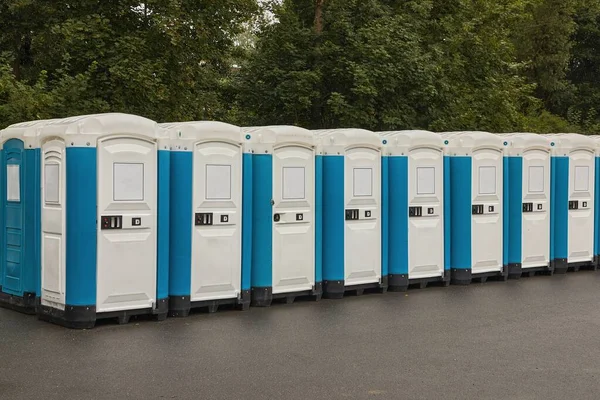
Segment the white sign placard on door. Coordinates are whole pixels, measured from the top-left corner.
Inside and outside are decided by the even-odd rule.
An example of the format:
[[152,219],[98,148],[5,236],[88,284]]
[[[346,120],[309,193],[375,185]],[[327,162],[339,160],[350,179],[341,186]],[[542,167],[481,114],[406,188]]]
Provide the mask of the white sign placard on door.
[[20,202],[20,165],[11,164],[7,166],[7,201]]
[[144,163],[113,163],[113,197],[114,201],[144,201]]
[[544,166],[529,166],[528,187],[528,191],[531,193],[539,193],[544,191]]
[[211,200],[231,200],[231,165],[214,165],[210,164],[206,166],[206,179],[205,183],[206,199]]
[[574,189],[576,191],[589,191],[589,166],[575,166],[575,170]]
[[483,166],[479,168],[479,195],[496,194],[496,166]]
[[353,197],[365,197],[372,196],[372,178],[373,174],[372,172],[372,168],[353,168]]
[[283,186],[282,190],[283,195],[282,198],[286,200],[301,200],[305,199],[305,167],[284,167],[283,170],[282,184]]
[[60,180],[59,175],[60,166],[57,164],[46,164],[44,167],[44,195],[46,203],[59,203],[60,199],[59,198],[60,189],[59,191]]
[[417,195],[430,195],[435,194],[435,167],[417,167]]

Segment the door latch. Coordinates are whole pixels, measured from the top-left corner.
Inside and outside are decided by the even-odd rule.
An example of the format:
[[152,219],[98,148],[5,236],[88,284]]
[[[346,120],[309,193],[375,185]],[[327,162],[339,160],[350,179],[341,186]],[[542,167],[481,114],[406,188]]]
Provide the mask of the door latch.
[[196,213],[195,216],[195,226],[202,226],[213,225],[213,213]]

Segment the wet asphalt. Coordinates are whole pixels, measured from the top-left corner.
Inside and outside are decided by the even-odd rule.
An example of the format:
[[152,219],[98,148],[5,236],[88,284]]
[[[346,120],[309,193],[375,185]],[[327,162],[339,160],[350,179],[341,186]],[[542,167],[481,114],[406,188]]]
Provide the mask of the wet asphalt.
[[224,310],[213,314],[195,313],[189,317],[164,321],[136,320],[124,326],[105,321],[92,330],[78,331],[58,327],[12,311],[0,309],[0,399],[283,399],[594,399],[600,398],[600,272],[582,271],[558,276],[539,276],[516,281],[477,283],[464,287],[413,289],[406,293],[369,294],[347,297],[342,300],[302,301],[290,305],[276,304],[269,308],[253,308],[247,312]]

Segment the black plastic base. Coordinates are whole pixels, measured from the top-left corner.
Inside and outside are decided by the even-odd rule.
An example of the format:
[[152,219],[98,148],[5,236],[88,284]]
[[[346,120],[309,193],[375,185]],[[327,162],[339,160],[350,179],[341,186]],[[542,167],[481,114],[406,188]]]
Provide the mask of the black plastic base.
[[252,298],[251,305],[254,307],[268,307],[272,305],[273,300],[284,299],[287,304],[290,304],[294,302],[297,297],[311,297],[316,301],[320,301],[323,294],[323,282],[317,282],[312,290],[299,291],[295,292],[289,292],[273,294],[272,291],[272,287],[262,287],[252,288]]
[[0,307],[6,308],[26,314],[31,315],[35,315],[36,311],[36,297],[35,293],[26,292],[21,296],[16,296],[12,295],[2,292],[2,288],[0,285]]
[[596,264],[592,261],[588,261],[584,262],[578,262],[568,263],[568,269],[573,271],[576,272],[580,270],[580,269],[591,270],[597,270]]
[[553,270],[551,265],[549,264],[550,265],[532,267],[522,268],[522,276],[526,276],[530,277],[534,276],[539,273],[549,275],[553,275]]
[[446,272],[443,276],[432,277],[413,279],[409,279],[407,275],[403,274],[389,275],[389,286],[388,290],[391,292],[403,292],[407,291],[409,286],[415,286],[421,289],[426,288],[430,284],[441,283],[442,286],[448,286],[450,282],[450,273]]
[[480,273],[472,273],[472,269],[451,269],[451,283],[457,285],[466,285],[470,284],[474,279],[482,283],[486,282],[490,278],[495,278],[505,282],[508,278],[508,268],[503,267],[502,271],[496,271]]
[[508,269],[508,278],[511,279],[520,279],[523,271],[521,263],[510,263],[504,267]]
[[600,255],[597,255],[593,257],[593,262],[596,268],[596,270],[600,269]]
[[74,329],[92,329],[98,319],[105,319],[116,318],[119,324],[124,324],[129,322],[130,317],[141,315],[155,315],[158,321],[166,320],[169,304],[169,299],[162,299],[158,300],[156,309],[151,308],[110,312],[96,313],[96,306],[74,306],[66,305],[64,310],[57,309],[39,304],[39,298],[36,310],[39,319],[69,328]]
[[562,258],[560,259],[555,259],[551,261],[551,267],[555,274],[564,274],[567,272],[568,268],[568,264],[567,259]]
[[389,285],[389,278],[387,275],[382,277],[381,283],[377,282],[355,285],[346,286],[344,280],[334,281],[323,281],[323,297],[330,299],[341,299],[346,292],[354,292],[358,295],[362,295],[365,290],[376,290],[381,293],[387,292]]
[[472,280],[472,273],[471,269],[463,269],[451,268],[451,284],[456,285],[469,285]]
[[389,282],[388,290],[391,292],[405,292],[408,290],[409,282],[408,275],[404,274],[390,274],[388,284]]
[[191,301],[191,296],[169,296],[169,317],[187,317],[189,314],[191,309],[197,309],[206,308],[210,314],[211,313],[216,312],[221,305],[233,305],[240,310],[245,311],[249,309],[251,298],[251,290],[243,290],[241,294],[240,298],[219,299],[215,300]]

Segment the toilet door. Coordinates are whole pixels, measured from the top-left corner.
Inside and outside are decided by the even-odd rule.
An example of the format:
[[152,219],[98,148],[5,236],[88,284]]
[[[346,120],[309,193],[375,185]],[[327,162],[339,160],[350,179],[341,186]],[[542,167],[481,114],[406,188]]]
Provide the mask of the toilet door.
[[2,246],[3,274],[2,291],[12,295],[23,296],[24,258],[24,231],[23,222],[24,218],[23,191],[23,157],[24,153],[22,140],[16,139],[10,139],[4,144],[5,170],[3,174],[5,185],[5,207],[3,220],[4,224],[4,238]]
[[549,202],[550,196],[550,156],[547,151],[539,150],[531,150],[524,152],[522,157],[523,163],[522,201],[523,205],[522,212],[522,268],[547,266],[549,261],[550,243],[550,206]]
[[345,286],[380,282],[381,277],[381,157],[380,152],[374,149],[363,147],[357,147],[347,151],[345,157],[345,274]]
[[66,204],[66,183],[65,143],[60,140],[52,140],[42,145],[42,164],[41,175],[42,189],[41,234],[42,238],[41,275],[41,301],[42,305],[60,309],[64,309],[66,288],[66,240],[65,236],[66,228],[65,212]]
[[503,266],[503,154],[500,150],[483,148],[475,151],[472,156],[472,274],[501,271]]
[[103,312],[149,308],[154,306],[156,298],[157,262],[156,258],[157,160],[156,144],[152,141],[130,137],[109,137],[99,141],[97,166],[98,202],[97,303],[97,312]]
[[408,249],[409,257],[409,279],[415,279],[442,276],[444,269],[444,258],[443,189],[443,154],[440,149],[428,148],[418,148],[410,151],[408,160],[409,170],[408,182],[409,186],[409,229]]
[[241,146],[223,142],[204,142],[196,145],[193,158],[194,167],[193,176],[193,211],[192,232],[191,301],[197,301],[234,298],[238,297],[241,291],[241,185],[242,151]]
[[593,152],[585,150],[576,150],[571,153],[569,159],[569,200],[568,223],[568,262],[571,263],[592,261],[593,257],[594,213],[593,209],[594,199],[594,194],[595,160]]
[[315,283],[314,198],[314,152],[312,148],[295,145],[289,145],[275,148],[273,158],[273,245],[272,286],[273,294],[298,292],[312,290]]

